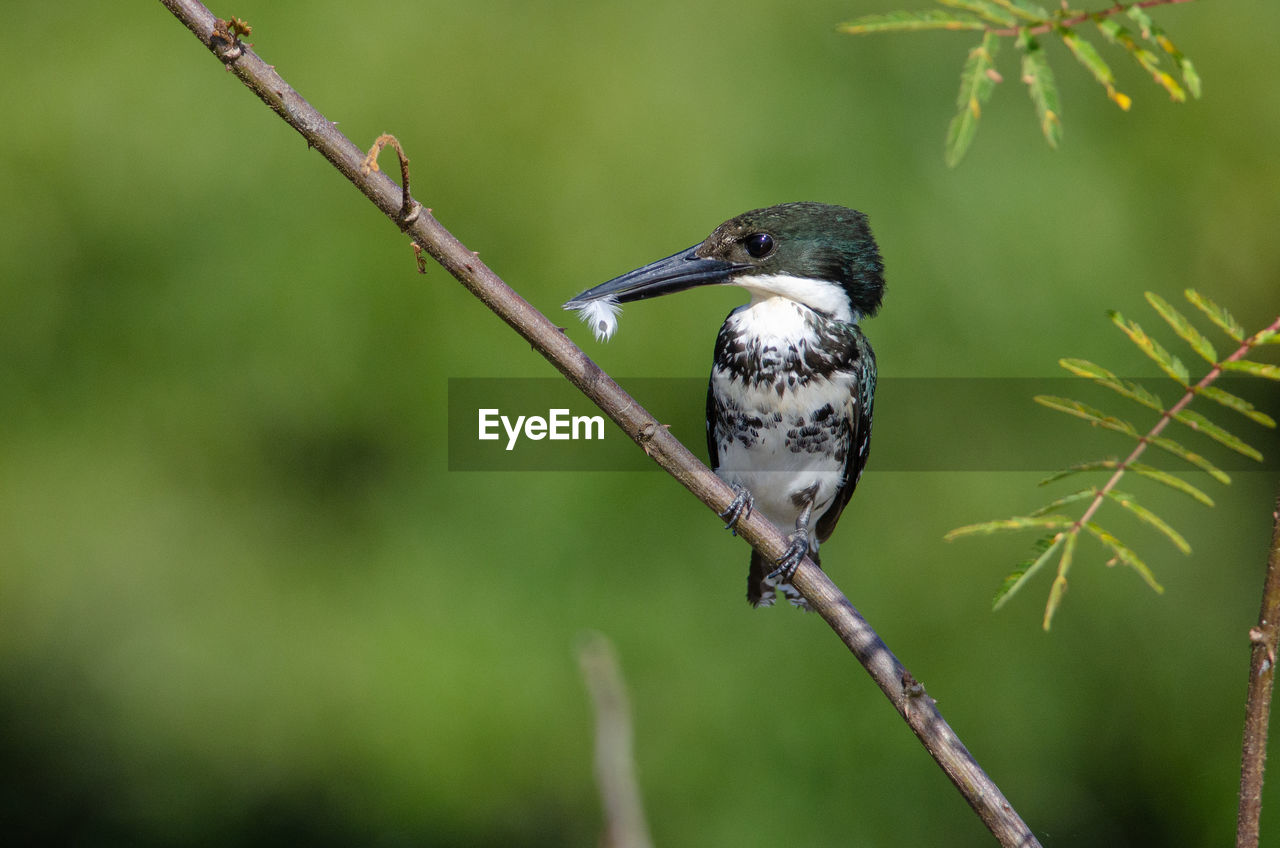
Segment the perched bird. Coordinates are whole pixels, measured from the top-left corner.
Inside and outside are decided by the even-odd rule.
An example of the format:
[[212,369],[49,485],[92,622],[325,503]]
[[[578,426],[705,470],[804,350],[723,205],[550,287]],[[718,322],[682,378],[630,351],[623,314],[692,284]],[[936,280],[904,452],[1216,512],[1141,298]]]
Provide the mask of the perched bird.
[[702,243],[585,291],[564,305],[579,311],[600,339],[616,330],[619,304],[711,284],[734,285],[748,290],[750,302],[731,311],[718,334],[706,403],[707,437],[711,468],[738,493],[724,516],[728,529],[757,509],[779,527],[794,527],[785,555],[775,564],[752,552],[746,597],[753,606],[772,605],[777,587],[796,605],[807,609],[806,600],[789,584],[795,570],[807,554],[818,564],[818,546],[828,539],[858,483],[868,458],[876,377],[875,356],[858,323],[878,310],[884,293],[883,264],[864,213],[838,206],[803,201],[749,211],[721,224]]

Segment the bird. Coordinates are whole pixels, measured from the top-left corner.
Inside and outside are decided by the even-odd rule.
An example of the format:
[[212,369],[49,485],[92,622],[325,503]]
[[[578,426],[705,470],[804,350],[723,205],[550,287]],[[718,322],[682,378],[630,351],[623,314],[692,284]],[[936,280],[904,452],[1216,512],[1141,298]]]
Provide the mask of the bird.
[[861,329],[861,321],[878,313],[885,291],[883,262],[865,213],[841,206],[814,202],[795,202],[751,210],[722,223],[700,243],[584,291],[563,306],[580,312],[599,338],[606,339],[616,330],[619,305],[712,284],[745,288],[751,300],[729,312],[717,336],[706,400],[706,434],[711,469],[735,491],[735,498],[722,515],[731,531],[755,509],[781,528],[791,528],[786,551],[776,563],[752,550],[746,598],[753,607],[773,605],[780,590],[793,605],[808,610],[808,602],[789,582],[806,555],[820,567],[819,548],[829,538],[862,477],[869,453],[877,372],[875,353]]

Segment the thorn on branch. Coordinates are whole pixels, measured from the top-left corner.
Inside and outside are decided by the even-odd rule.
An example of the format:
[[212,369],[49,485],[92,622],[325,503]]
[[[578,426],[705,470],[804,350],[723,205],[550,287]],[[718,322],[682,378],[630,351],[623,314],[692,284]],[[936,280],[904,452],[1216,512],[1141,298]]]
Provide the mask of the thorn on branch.
[[1265,648],[1267,657],[1261,670],[1264,674],[1276,665],[1276,650],[1272,643],[1271,635],[1261,626],[1256,626],[1249,629],[1249,639],[1251,644],[1255,646],[1261,646]]

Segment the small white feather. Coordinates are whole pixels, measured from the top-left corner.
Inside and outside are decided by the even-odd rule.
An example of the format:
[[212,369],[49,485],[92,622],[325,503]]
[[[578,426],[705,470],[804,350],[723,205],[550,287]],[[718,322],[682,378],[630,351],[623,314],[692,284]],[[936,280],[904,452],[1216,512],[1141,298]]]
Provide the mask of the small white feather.
[[591,300],[574,307],[583,321],[589,325],[596,339],[602,342],[607,342],[616,330],[618,324],[617,315],[621,312],[621,307],[615,297],[606,296],[601,298]]

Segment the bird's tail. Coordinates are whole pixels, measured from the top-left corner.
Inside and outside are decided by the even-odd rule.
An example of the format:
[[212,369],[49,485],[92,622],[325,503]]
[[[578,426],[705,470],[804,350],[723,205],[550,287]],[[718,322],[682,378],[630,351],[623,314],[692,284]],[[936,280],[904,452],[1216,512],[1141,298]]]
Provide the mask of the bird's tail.
[[[765,607],[772,606],[776,599],[776,590],[780,589],[789,601],[798,608],[809,612],[810,607],[806,599],[789,583],[776,583],[769,580],[768,575],[777,567],[753,549],[751,556],[747,585],[747,600],[754,607]],[[817,552],[810,549],[809,556],[817,566],[821,567]]]

